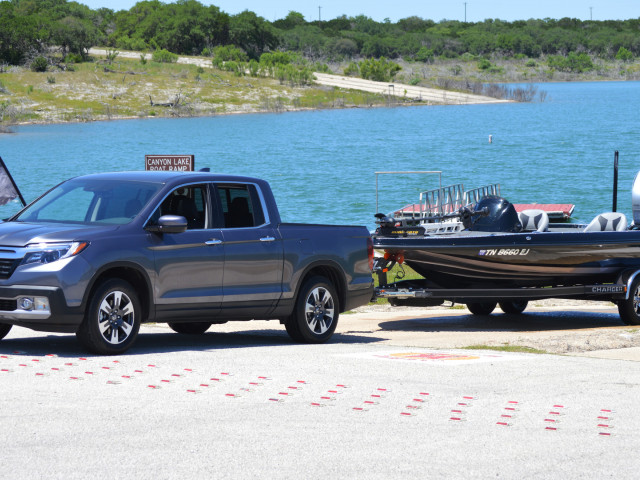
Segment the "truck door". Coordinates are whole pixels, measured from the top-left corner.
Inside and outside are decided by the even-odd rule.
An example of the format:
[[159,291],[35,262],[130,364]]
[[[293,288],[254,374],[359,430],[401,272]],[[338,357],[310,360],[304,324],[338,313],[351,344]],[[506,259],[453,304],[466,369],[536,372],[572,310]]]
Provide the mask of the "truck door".
[[222,280],[223,276],[224,254],[221,229],[213,227],[210,197],[210,187],[207,183],[179,187],[168,195],[150,218],[149,222],[154,222],[162,215],[178,215],[186,217],[188,226],[186,232],[175,234],[150,235],[151,248],[154,252],[157,278],[154,294],[156,306],[156,314],[159,319],[188,318],[193,321],[211,318],[219,313],[223,295]]
[[252,184],[216,184],[216,199],[219,203],[218,209],[223,213],[221,220],[225,255],[223,284],[222,317],[227,312],[235,316],[246,316],[250,318],[260,318],[269,314],[274,308],[282,293],[283,259],[283,245],[279,233],[269,222],[264,201],[258,188]]

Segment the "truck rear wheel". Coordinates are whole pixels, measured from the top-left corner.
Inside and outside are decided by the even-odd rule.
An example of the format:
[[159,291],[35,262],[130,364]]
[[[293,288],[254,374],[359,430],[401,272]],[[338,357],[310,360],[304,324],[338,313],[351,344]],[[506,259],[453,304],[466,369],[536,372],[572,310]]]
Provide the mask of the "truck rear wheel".
[[629,298],[618,302],[618,308],[619,314],[623,322],[628,325],[640,325],[640,278],[636,278],[632,283],[631,287],[629,290]]
[[198,335],[203,334],[207,331],[212,324],[208,322],[198,322],[176,323],[171,322],[167,324],[174,332],[182,334]]
[[89,301],[89,305],[85,313],[85,318],[76,334],[81,343],[90,351],[98,354],[111,355],[123,353],[135,342],[140,326],[142,309],[136,292],[130,284],[123,280],[117,279],[110,279],[99,285]]
[[7,324],[0,324],[0,339],[4,338],[9,332],[11,330],[12,326],[13,325]]
[[523,312],[526,308],[528,304],[528,300],[515,300],[517,301],[499,302],[499,305],[502,311],[507,314],[519,314]]
[[497,305],[497,302],[480,302],[476,303],[467,303],[466,305],[468,309],[472,314],[484,316],[489,315],[492,313]]
[[323,343],[329,340],[336,328],[339,315],[339,300],[335,289],[331,282],[322,276],[314,276],[305,281],[300,290],[297,298],[293,314],[286,320],[285,325],[287,332],[294,341],[306,343]]

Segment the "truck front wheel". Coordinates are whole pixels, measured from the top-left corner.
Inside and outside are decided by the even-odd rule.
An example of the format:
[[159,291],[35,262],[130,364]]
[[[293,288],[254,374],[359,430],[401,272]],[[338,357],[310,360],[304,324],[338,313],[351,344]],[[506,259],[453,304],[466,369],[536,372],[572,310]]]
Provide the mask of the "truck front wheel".
[[106,355],[120,354],[127,350],[135,341],[140,327],[142,309],[136,292],[130,284],[121,279],[110,279],[99,285],[90,300],[88,308],[85,313],[85,318],[76,334],[81,343],[89,350],[94,353]]
[[7,324],[0,324],[0,339],[4,338],[9,332],[11,330],[12,326],[13,325]]
[[335,289],[331,282],[322,276],[314,276],[305,281],[299,292],[293,314],[285,322],[286,329],[291,338],[296,341],[306,343],[323,343],[329,340],[336,328],[339,315],[339,300]]

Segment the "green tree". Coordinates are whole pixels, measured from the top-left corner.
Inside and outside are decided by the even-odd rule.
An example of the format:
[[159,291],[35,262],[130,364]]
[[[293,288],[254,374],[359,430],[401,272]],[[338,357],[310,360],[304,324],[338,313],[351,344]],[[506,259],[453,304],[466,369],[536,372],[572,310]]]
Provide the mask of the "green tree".
[[92,22],[77,17],[67,16],[53,24],[53,41],[62,47],[64,56],[68,52],[80,55],[84,58],[88,53],[89,48],[97,44],[99,39],[99,35],[98,31]]
[[239,14],[231,17],[229,25],[229,38],[230,42],[244,49],[251,58],[259,58],[262,53],[268,50],[275,48],[278,44],[278,39],[272,26],[261,17],[252,12],[245,10]]
[[273,26],[279,29],[286,30],[291,30],[299,26],[305,26],[307,23],[304,17],[301,13],[294,11],[289,11],[288,15],[283,19],[277,20],[273,22]]

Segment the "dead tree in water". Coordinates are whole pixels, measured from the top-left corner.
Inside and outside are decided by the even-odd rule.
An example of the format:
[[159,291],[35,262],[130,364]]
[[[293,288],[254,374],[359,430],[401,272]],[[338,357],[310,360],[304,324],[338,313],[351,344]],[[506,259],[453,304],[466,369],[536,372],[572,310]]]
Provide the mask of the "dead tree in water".
[[153,100],[151,95],[149,95],[150,100],[150,104],[153,108],[154,106],[165,107],[176,107],[180,105],[181,99],[181,95],[179,92],[176,96],[175,100],[172,102],[155,103]]

